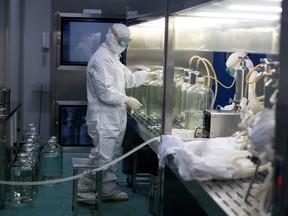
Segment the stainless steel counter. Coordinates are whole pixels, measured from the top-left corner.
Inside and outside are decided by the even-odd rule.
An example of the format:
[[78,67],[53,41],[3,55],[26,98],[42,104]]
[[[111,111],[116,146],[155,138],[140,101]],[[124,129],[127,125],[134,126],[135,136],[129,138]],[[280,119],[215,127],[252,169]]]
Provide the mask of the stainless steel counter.
[[[256,200],[255,195],[262,189],[265,176],[264,174],[259,174],[256,178],[247,199],[245,203],[245,198],[252,178],[248,178],[235,180],[228,180],[198,181],[194,180],[185,182],[179,174],[173,158],[172,156],[168,156],[165,163],[166,167],[161,175],[163,177],[162,181],[158,180],[163,185],[158,185],[158,188],[162,188],[159,205],[161,205],[162,210],[160,212],[161,215],[175,215],[174,212],[181,216],[181,212],[186,215],[190,215],[188,211],[197,212],[197,215],[222,215],[245,216],[270,215],[270,213],[262,213],[261,208],[262,202]],[[136,122],[133,126],[136,132],[145,140],[147,140],[156,136],[160,136],[161,125],[156,122],[150,121],[138,115],[131,115]],[[153,150],[157,153],[160,142],[155,142],[150,145]]]

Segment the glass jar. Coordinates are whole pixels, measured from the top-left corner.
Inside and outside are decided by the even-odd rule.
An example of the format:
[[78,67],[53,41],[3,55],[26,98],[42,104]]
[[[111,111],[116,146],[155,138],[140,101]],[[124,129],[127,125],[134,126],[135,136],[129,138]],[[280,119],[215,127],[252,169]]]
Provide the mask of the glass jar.
[[61,178],[62,176],[62,148],[55,140],[55,138],[50,138],[47,143],[44,147],[41,153],[41,180],[46,181]]
[[162,112],[163,96],[163,70],[157,70],[153,72],[155,72],[157,76],[157,79],[149,82],[148,84],[147,105],[147,115],[152,118],[157,120],[161,119]]
[[202,126],[203,124],[204,110],[206,109],[210,109],[214,95],[213,91],[209,88],[205,87],[202,83],[198,83],[188,88],[187,93],[186,99],[185,128],[194,130],[198,127]]
[[27,139],[31,138],[35,144],[36,145],[40,147],[42,147],[42,139],[35,126],[33,125],[35,124],[28,124],[28,125],[25,131],[24,132],[23,137],[24,141],[27,141]]
[[[27,155],[19,158],[19,160],[15,161],[12,166],[11,169],[11,180],[15,182],[32,182],[33,180],[33,168],[32,164],[28,159]],[[35,194],[35,189],[33,186],[29,185],[13,185],[11,189],[12,193],[12,201],[18,203],[27,203],[32,201],[33,197]]]

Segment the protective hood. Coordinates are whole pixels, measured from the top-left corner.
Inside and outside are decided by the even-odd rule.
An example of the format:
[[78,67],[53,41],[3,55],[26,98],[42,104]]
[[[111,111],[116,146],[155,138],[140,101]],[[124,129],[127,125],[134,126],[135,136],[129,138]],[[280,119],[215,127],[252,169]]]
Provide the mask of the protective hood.
[[[226,63],[226,71],[231,77],[235,77],[235,71],[239,68],[240,64],[239,56],[240,57],[244,57],[247,55],[243,52],[236,52],[232,54],[231,54],[227,60]],[[246,66],[250,72],[254,67],[254,65],[253,63],[250,59],[246,59],[245,62]]]
[[[131,33],[130,32],[130,31],[125,25],[121,24],[113,24],[108,31],[108,32],[106,35],[106,39],[105,41],[109,48],[115,53],[119,55],[128,47],[124,47],[120,46],[120,45],[117,39],[113,33],[111,32],[114,30],[115,33],[121,38],[121,37],[125,37],[130,38]],[[113,29],[112,31],[111,28]]]
[[[236,53],[231,54],[227,60],[226,63],[227,68],[232,68],[237,69],[240,65],[239,57],[243,57],[247,55],[243,52],[234,52]],[[249,71],[253,69],[254,67],[254,66],[253,62],[249,59],[248,59],[244,62],[246,62],[246,66],[249,70]]]

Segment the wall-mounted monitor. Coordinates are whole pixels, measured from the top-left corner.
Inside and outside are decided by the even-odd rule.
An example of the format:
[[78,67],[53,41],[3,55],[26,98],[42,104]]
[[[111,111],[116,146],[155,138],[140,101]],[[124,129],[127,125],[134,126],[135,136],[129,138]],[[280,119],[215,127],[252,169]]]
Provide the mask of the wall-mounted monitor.
[[67,13],[57,13],[57,44],[57,67],[66,66],[86,66],[89,60],[92,55],[97,49],[105,40],[105,36],[109,28],[115,23],[123,23],[126,21],[122,18],[116,18],[106,17],[102,15],[89,14]]

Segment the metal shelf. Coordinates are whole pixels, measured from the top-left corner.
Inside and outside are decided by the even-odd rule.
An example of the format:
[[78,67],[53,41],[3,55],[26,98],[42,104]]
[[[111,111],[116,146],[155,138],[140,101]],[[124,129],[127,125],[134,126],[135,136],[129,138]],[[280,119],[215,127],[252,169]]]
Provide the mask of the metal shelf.
[[220,207],[224,210],[227,215],[236,216],[258,216],[256,215],[267,216],[272,214],[263,212],[261,205],[264,203],[260,201],[255,197],[258,192],[262,190],[264,181],[264,175],[258,175],[252,186],[251,190],[247,198],[247,202],[245,202],[245,198],[252,178],[239,179],[235,180],[222,180],[204,181],[199,183],[203,188]]

